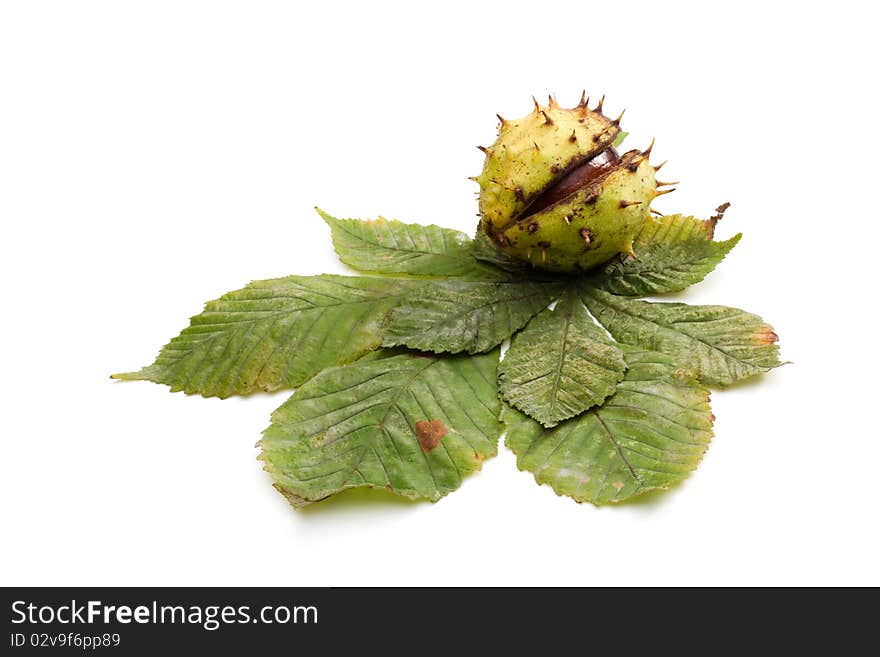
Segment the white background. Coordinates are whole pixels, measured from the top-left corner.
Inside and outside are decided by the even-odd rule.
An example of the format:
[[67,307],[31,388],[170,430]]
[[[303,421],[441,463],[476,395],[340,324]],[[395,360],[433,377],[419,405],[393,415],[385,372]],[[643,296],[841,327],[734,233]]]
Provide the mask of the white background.
[[[174,2],[4,2],[0,8],[0,249],[2,255],[0,524],[0,583],[8,585],[715,584],[880,584],[878,529],[880,443],[876,345],[878,122],[876,21],[867,15],[868,3],[482,2],[478,3]],[[734,204],[718,228],[721,238],[743,230],[742,243],[707,281],[683,295],[688,301],[735,305],[760,314],[776,327],[788,365],[757,381],[713,395],[717,435],[701,467],[683,486],[641,503],[598,509],[559,497],[518,469],[506,448],[452,495],[433,505],[353,493],[297,513],[273,490],[253,445],[286,393],[223,401],[183,396],[151,383],[113,383],[107,375],[144,366],[207,300],[261,277],[346,271],[334,258],[327,229],[311,209],[317,204],[337,216],[388,217],[471,230],[476,223],[475,183],[483,158],[474,146],[494,140],[495,112],[514,118],[531,110],[530,94],[574,105],[584,87],[614,113],[624,108],[632,148],[656,138],[655,161],[670,159],[662,177],[683,183],[655,207],[707,215],[723,200]]]

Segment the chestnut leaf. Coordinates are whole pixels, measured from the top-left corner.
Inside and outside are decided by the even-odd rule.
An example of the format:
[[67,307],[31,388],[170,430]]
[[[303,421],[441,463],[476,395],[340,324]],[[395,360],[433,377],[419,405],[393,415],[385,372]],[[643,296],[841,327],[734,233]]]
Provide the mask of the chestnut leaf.
[[[595,504],[617,502],[680,482],[697,466],[712,436],[712,419],[706,386],[725,386],[780,365],[776,333],[761,317],[733,308],[639,301],[633,297],[678,291],[705,278],[740,239],[713,240],[718,215],[709,221],[673,214],[646,222],[634,238],[634,256],[624,256],[595,271],[576,277],[544,273],[502,252],[479,230],[474,240],[455,230],[384,220],[369,222],[321,215],[331,228],[335,247],[344,263],[377,276],[297,276],[259,281],[210,302],[148,367],[113,378],[148,380],[169,385],[171,390],[220,397],[301,386],[274,414],[261,442],[261,457],[277,488],[297,507],[354,487],[382,487],[408,498],[435,500],[453,490],[497,450],[501,414],[519,467],[564,495]],[[498,345],[510,337],[512,343],[500,367]]]
[[317,276],[294,276],[253,282],[244,288],[207,303],[203,312],[191,318],[190,325],[162,349],[154,363],[138,371],[112,375],[116,379],[153,381],[171,386],[171,390],[222,398],[297,386],[327,367],[352,362],[380,345],[383,324],[388,314],[405,294],[418,287],[418,280],[321,275]]
[[496,455],[502,429],[496,385],[497,350],[481,355],[444,357],[416,354],[393,355],[382,352],[353,364],[327,369],[304,385],[273,413],[271,426],[262,434],[260,457],[278,489],[296,506],[323,499],[345,489],[359,487],[382,487],[404,497],[436,500],[460,486],[465,475],[480,469],[483,459]]
[[383,347],[401,346],[437,353],[479,353],[493,349],[527,323],[532,317],[546,308],[562,289],[562,284],[528,281],[494,282],[478,282],[457,280],[429,281],[410,293],[392,310],[384,334]]
[[599,289],[587,287],[583,298],[591,313],[619,342],[664,353],[680,366],[693,372],[701,382],[711,386],[725,386],[779,366],[777,336],[771,326],[758,316],[735,308],[716,305],[690,305],[682,303],[653,303],[614,295]]
[[713,419],[709,404],[709,391],[667,356],[651,351],[626,349],[627,372],[616,393],[603,404],[551,428],[542,427],[540,423],[508,406],[501,411],[507,432],[506,443],[516,455],[518,468],[533,473],[538,484],[549,484],[558,494],[598,505],[620,502],[652,490],[665,489],[683,480],[697,467],[711,440]]
[[362,272],[385,274],[403,274],[432,277],[455,277],[466,280],[504,280],[509,277],[505,272],[491,265],[476,259],[472,254],[472,240],[463,233],[434,225],[410,224],[382,218],[366,221],[355,219],[337,219],[317,208],[318,213],[331,228],[334,247],[341,260],[350,266]]
[[739,241],[741,233],[725,241],[713,241],[715,221],[711,220],[705,221],[682,215],[666,215],[646,222],[635,237],[633,247],[636,256],[625,255],[605,266],[594,279],[596,287],[618,295],[639,296],[676,292],[701,281],[712,271]]
[[601,403],[615,391],[618,382],[623,378],[626,367],[621,350],[593,321],[579,297],[578,285],[572,283],[553,309],[545,309],[533,319],[515,336],[499,368],[499,389],[504,400],[546,426],[552,426],[593,406]]

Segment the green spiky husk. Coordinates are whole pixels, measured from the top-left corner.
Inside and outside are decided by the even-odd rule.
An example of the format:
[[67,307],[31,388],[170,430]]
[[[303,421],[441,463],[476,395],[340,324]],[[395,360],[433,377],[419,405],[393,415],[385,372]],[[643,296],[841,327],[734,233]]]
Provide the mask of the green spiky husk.
[[628,151],[615,165],[575,192],[535,212],[528,211],[530,205],[569,172],[608,149],[620,133],[619,120],[612,120],[600,113],[601,105],[591,111],[583,101],[573,109],[560,108],[553,99],[545,108],[535,104],[535,110],[522,119],[502,122],[497,141],[485,150],[486,159],[482,173],[476,179],[480,186],[480,209],[482,229],[499,249],[538,268],[567,273],[588,270],[606,262],[621,252],[631,252],[633,235],[648,217],[657,186],[653,168],[647,161],[648,152]]

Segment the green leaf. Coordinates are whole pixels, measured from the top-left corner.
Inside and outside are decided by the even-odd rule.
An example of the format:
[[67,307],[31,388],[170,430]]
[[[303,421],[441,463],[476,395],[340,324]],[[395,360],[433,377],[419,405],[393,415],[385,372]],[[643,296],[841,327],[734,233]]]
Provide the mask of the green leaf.
[[617,136],[611,145],[616,148],[620,146],[629,134],[629,132],[621,131]]
[[427,283],[410,294],[392,311],[383,342],[384,347],[403,346],[429,352],[475,353],[487,351],[498,345],[527,323],[530,318],[548,306],[560,289],[558,284],[526,281],[518,282],[471,282],[451,280]]
[[690,216],[679,214],[672,214],[657,217],[653,216],[643,223],[634,239],[634,248],[642,248],[652,245],[670,245],[692,240],[703,241],[711,241],[714,237],[714,231],[721,214],[717,215],[709,220],[703,220]]
[[172,390],[224,398],[231,395],[273,390],[300,385],[326,367],[351,362],[381,344],[381,326],[402,295],[422,284],[415,281],[396,279],[323,275],[311,277],[295,276],[253,282],[244,288],[207,303],[204,311],[191,319],[191,325],[164,347],[154,363],[137,372],[112,375],[117,379],[148,380],[169,385]]
[[614,392],[626,369],[622,352],[593,321],[580,299],[575,285],[571,285],[553,310],[546,309],[529,322],[525,329],[516,335],[499,368],[499,385],[502,397],[510,404],[547,426],[552,426],[593,406],[601,403]]
[[618,295],[637,296],[675,292],[702,281],[740,240],[741,233],[723,242],[712,241],[715,221],[705,221],[682,215],[668,215],[646,221],[634,241],[635,257],[627,256],[606,266],[594,283],[597,287]]
[[602,405],[549,429],[515,409],[506,406],[501,413],[507,429],[506,444],[516,453],[518,467],[533,473],[539,484],[549,484],[558,494],[598,505],[622,501],[652,490],[665,489],[685,479],[698,465],[711,440],[713,418],[708,402],[710,392],[695,381],[691,375],[678,369],[673,360],[659,353],[631,350],[626,351],[627,372],[616,393]]
[[505,273],[476,259],[472,254],[472,240],[461,232],[432,225],[408,224],[398,221],[381,218],[369,221],[353,219],[338,219],[318,209],[320,215],[330,227],[335,250],[343,262],[361,271],[385,274],[392,273],[434,277],[456,277],[471,280],[502,280],[508,277]]
[[405,497],[436,500],[460,486],[464,476],[481,468],[482,460],[495,455],[502,427],[498,419],[500,408],[495,380],[499,351],[477,356],[439,357],[411,354],[372,359],[326,370],[305,384],[284,404],[273,413],[271,426],[263,433],[261,457],[277,488],[297,505],[321,499],[350,487],[383,487]]
[[587,288],[584,299],[589,309],[601,324],[620,342],[662,352],[672,357],[679,365],[692,371],[704,383],[714,386],[726,386],[779,365],[777,337],[771,326],[759,317],[735,308],[713,305],[690,305],[679,303],[650,303],[613,295],[601,290]]

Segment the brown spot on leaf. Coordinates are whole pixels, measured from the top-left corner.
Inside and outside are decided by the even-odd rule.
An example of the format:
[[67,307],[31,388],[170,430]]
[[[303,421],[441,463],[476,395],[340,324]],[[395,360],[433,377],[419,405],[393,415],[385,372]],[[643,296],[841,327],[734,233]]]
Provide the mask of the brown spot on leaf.
[[581,228],[579,232],[586,246],[588,246],[593,242],[594,236],[592,232],[587,228]]
[[528,224],[527,229],[529,234],[530,233],[531,234],[537,231],[539,227],[537,223],[531,222],[533,223]]
[[447,428],[441,419],[422,420],[415,424],[415,431],[418,442],[423,452],[429,452],[439,446],[442,438],[447,434]]
[[758,332],[755,337],[755,340],[758,345],[769,345],[778,342],[778,335],[774,332],[770,326],[763,326]]
[[616,490],[619,494],[620,491],[624,486],[623,482],[617,481],[612,483],[612,485]]

